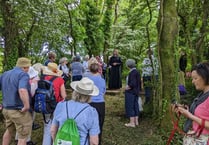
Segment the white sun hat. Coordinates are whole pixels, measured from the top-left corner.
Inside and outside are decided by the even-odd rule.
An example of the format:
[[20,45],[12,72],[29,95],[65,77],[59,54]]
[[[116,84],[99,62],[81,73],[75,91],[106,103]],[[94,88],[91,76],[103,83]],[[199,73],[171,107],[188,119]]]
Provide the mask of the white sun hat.
[[93,81],[86,77],[84,77],[79,81],[74,81],[70,83],[72,84],[70,84],[73,89],[77,92],[84,95],[97,96],[99,93],[99,89],[95,86]]

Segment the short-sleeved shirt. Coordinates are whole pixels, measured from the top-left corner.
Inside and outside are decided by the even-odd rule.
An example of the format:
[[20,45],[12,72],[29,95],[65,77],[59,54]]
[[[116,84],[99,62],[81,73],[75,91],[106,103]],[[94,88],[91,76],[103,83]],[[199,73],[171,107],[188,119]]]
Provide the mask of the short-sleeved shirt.
[[83,65],[85,72],[87,71],[88,67],[88,61],[83,61],[82,65]]
[[[209,120],[209,108],[208,110],[209,106],[209,96],[204,102],[197,106],[197,108],[195,110],[194,115],[202,119]],[[193,121],[193,130],[196,131],[199,126],[196,122]],[[209,135],[209,130],[205,129],[203,129],[202,134],[206,134]]]
[[[152,54],[151,59],[152,57],[152,62],[151,64],[151,62],[150,58],[147,57],[146,59],[145,57],[142,63],[142,74],[143,78],[145,76],[152,76],[153,75],[153,71],[155,74],[156,75],[158,75],[158,71],[159,65],[158,66],[158,61]],[[153,69],[152,65],[153,62],[153,66],[154,64],[154,70]]]
[[69,73],[69,69],[67,65],[66,64],[62,65],[60,64],[58,67],[58,69],[62,70],[64,74],[68,75]]
[[83,66],[82,63],[78,62],[75,62],[71,63],[71,68],[72,76],[82,76],[84,72],[85,71]]
[[66,107],[66,102],[68,103],[68,112],[69,118],[74,118],[81,110],[87,106],[89,106],[79,114],[75,120],[77,124],[79,133],[80,135],[80,144],[83,145],[84,145],[85,142],[89,142],[85,139],[89,139],[88,134],[91,136],[98,135],[100,132],[99,123],[98,114],[95,108],[91,107],[90,105],[86,103],[82,103],[71,100],[69,101],[68,101],[58,103],[58,104],[54,112],[54,116],[53,118],[52,125],[58,126],[59,128],[63,125],[67,118]]
[[29,95],[30,94],[30,90],[29,77],[28,73],[24,72],[20,67],[16,67],[11,70],[7,71],[1,75],[0,80],[0,86],[2,91],[3,99],[3,107],[7,109],[11,109],[18,110],[22,108],[23,108],[23,104],[20,98],[18,90],[20,89],[24,89],[28,90]]
[[94,75],[91,73],[87,73],[86,72],[85,77],[87,77],[93,81],[96,86],[97,86],[99,90],[99,94],[96,96],[92,96],[91,98],[91,102],[96,103],[105,102],[104,97],[106,90],[106,84],[105,80],[100,76],[102,75]]

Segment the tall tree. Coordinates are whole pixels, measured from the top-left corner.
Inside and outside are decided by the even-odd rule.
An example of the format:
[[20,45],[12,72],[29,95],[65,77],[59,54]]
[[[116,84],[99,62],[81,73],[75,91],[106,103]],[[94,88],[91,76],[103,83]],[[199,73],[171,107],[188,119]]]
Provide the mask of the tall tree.
[[160,57],[160,64],[161,68],[160,81],[162,93],[162,98],[159,98],[159,112],[163,114],[158,115],[163,116],[161,124],[164,129],[167,129],[170,124],[168,123],[169,117],[169,109],[170,101],[175,95],[176,89],[172,88],[176,88],[175,75],[175,67],[174,65],[175,59],[174,53],[175,55],[175,45],[176,39],[178,32],[178,20],[176,8],[176,4],[174,0],[161,0],[160,3],[160,7],[158,23],[158,49]]
[[103,53],[105,60],[107,57],[106,58],[107,53],[106,53],[110,46],[109,41],[110,43],[111,34],[112,18],[112,13],[113,9],[112,9],[114,2],[114,0],[106,0],[106,3],[107,7],[105,12],[103,22],[104,20],[103,25],[104,40],[104,44]]
[[16,20],[14,8],[10,2],[9,0],[1,0],[1,5],[0,5],[3,18],[4,26],[5,26],[3,30],[3,35],[5,39],[4,57],[3,66],[4,67],[3,70],[8,70],[12,68],[15,64],[18,54],[18,28]]
[[84,40],[85,45],[88,51],[90,56],[93,54],[94,55],[100,55],[100,51],[102,50],[102,43],[103,41],[102,36],[101,25],[99,20],[100,12],[96,4],[98,3],[94,2],[90,1],[92,0],[87,0],[86,4],[85,14],[86,19],[84,27],[85,27],[86,35],[87,36]]

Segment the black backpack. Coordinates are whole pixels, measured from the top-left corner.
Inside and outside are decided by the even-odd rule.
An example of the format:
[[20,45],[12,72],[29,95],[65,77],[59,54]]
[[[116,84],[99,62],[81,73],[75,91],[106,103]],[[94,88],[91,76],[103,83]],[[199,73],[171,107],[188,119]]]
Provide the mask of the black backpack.
[[53,85],[53,81],[58,77],[54,76],[49,80],[45,80],[43,75],[40,80],[38,82],[38,86],[35,92],[34,99],[34,111],[38,113],[47,114],[52,114],[54,111],[56,107],[57,103],[56,98],[54,92]]

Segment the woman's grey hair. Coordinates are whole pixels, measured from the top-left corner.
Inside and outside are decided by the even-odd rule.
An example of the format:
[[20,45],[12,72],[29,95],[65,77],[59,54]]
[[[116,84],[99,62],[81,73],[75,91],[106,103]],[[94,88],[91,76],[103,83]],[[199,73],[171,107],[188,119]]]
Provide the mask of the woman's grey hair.
[[130,68],[132,68],[136,67],[136,65],[135,60],[131,59],[128,59],[126,62],[126,66]]
[[59,64],[61,64],[68,60],[66,57],[62,57],[59,61]]
[[74,90],[72,94],[72,100],[83,103],[90,103],[91,99],[91,96],[87,95],[85,95],[81,94]]
[[88,61],[89,59],[89,55],[85,55],[84,60]]

